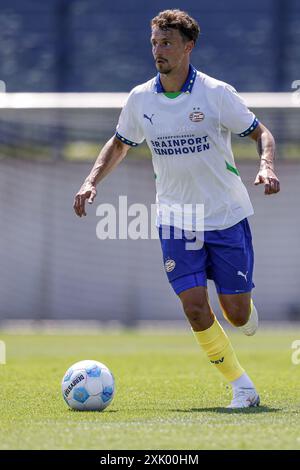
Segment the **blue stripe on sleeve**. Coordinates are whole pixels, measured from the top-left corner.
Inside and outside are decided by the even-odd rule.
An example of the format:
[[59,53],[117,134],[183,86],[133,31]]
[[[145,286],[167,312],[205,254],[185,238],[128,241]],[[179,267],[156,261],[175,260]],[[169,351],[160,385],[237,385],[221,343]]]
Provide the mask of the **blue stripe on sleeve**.
[[255,118],[251,125],[248,129],[243,132],[237,135],[241,136],[239,137],[244,137],[248,135],[256,129],[259,124],[259,122],[257,118],[255,116]]
[[124,143],[133,147],[137,146],[139,144],[137,143],[136,143],[127,139],[119,134],[117,131],[116,134],[115,134],[118,139]]

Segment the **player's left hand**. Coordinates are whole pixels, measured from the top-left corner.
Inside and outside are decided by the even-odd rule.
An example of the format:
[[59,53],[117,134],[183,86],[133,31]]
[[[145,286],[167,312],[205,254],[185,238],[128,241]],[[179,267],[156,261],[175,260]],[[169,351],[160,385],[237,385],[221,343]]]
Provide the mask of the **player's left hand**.
[[95,185],[93,184],[88,180],[86,180],[83,184],[78,192],[75,197],[73,207],[75,212],[79,217],[86,216],[85,203],[86,199],[90,205],[92,203],[97,194],[97,191]]
[[278,193],[280,190],[280,184],[279,180],[272,169],[267,168],[265,169],[261,169],[258,173],[254,182],[255,185],[264,184],[265,188],[265,192],[264,190],[265,195],[268,195]]

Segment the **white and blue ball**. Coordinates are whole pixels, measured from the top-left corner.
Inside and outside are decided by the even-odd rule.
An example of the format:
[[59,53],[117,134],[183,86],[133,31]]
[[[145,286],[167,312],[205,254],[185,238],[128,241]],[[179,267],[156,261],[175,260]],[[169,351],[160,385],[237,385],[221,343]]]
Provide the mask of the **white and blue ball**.
[[108,367],[98,361],[90,360],[84,360],[74,364],[68,369],[63,378],[62,383],[62,393],[64,399],[71,409],[84,411],[102,411],[112,402],[115,391],[115,387],[114,378]]

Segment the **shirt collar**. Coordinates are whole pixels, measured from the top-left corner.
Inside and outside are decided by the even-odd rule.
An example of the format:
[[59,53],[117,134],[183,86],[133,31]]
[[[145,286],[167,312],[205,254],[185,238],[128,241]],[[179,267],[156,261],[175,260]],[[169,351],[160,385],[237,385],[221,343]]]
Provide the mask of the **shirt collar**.
[[[189,94],[191,93],[193,88],[197,73],[197,71],[190,63],[189,67],[189,71],[188,76],[180,91],[184,93]],[[160,78],[160,73],[158,73],[155,79],[154,86],[154,92],[157,93],[164,93],[165,91],[162,85]]]

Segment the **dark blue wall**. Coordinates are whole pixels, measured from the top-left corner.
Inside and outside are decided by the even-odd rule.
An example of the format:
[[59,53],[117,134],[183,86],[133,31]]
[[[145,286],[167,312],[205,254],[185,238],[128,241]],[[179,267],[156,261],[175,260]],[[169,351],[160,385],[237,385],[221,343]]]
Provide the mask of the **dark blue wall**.
[[300,2],[296,0],[254,0],[250,2],[210,0],[161,1],[115,0],[110,2],[99,0],[0,0],[0,80],[6,81],[7,91],[126,91],[155,75],[149,40],[149,22],[157,12],[166,8],[183,8],[198,20],[201,28],[201,36],[192,57],[193,65],[207,73],[232,84],[240,91],[290,91],[291,82],[300,78]]

